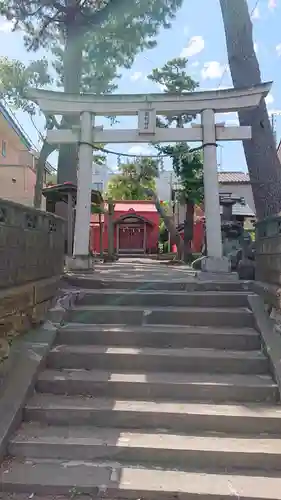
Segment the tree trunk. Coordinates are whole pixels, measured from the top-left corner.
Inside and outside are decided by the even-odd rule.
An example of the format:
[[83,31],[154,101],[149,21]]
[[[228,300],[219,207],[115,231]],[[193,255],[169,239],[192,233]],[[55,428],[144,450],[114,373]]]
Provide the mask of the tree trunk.
[[[252,110],[243,110],[238,113],[240,125],[252,125],[252,139],[243,141],[244,150],[252,186],[256,211],[258,219],[281,212],[281,166],[277,155],[275,142],[271,125],[267,111],[265,100],[263,98],[260,105]],[[234,87],[250,87],[261,83],[261,77],[259,65],[254,48],[252,30],[252,24],[246,0],[219,0],[224,24],[229,64]]]
[[170,234],[171,239],[173,243],[177,245],[178,255],[180,259],[183,258],[184,254],[184,243],[179,233],[176,228],[173,220],[171,216],[167,215],[167,214],[161,205],[159,200],[156,194],[154,192],[152,196],[152,197],[157,211],[164,222],[166,228]]
[[[74,25],[70,25],[67,30],[65,37],[65,43],[63,65],[63,75],[64,93],[79,94],[80,90],[82,69],[83,34]],[[58,183],[70,182],[77,183],[78,148],[76,144],[64,144],[59,147],[58,170]],[[64,118],[62,122],[63,129],[64,128],[72,127],[72,125],[79,124],[79,117],[70,115]]]
[[44,177],[45,166],[47,159],[52,152],[56,149],[56,146],[48,143],[45,138],[43,143],[37,163],[36,176],[36,181],[34,193],[34,197],[33,204],[35,208],[40,209],[42,202],[42,193]]
[[191,246],[193,237],[194,212],[194,204],[192,201],[186,200],[186,212],[184,224],[184,262],[186,263],[190,263],[191,261],[192,254],[192,250]]

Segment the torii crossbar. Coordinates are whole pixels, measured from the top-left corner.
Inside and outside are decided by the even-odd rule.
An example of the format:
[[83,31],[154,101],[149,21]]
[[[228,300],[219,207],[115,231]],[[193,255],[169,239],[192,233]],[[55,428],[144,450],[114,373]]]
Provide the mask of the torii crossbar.
[[[28,97],[39,105],[43,113],[63,116],[68,115],[80,115],[80,126],[71,129],[48,131],[47,137],[48,143],[57,144],[75,143],[79,145],[78,186],[74,240],[73,263],[75,268],[86,269],[92,266],[89,254],[90,211],[93,158],[93,144],[98,143],[136,143],[187,142],[202,141],[204,161],[204,202],[206,222],[207,256],[203,265],[204,270],[212,272],[229,272],[229,261],[223,257],[222,248],[221,225],[217,168],[217,141],[234,141],[251,139],[251,126],[226,127],[222,124],[215,124],[215,113],[235,112],[244,109],[256,107],[271,89],[272,82],[268,82],[253,87],[177,94],[164,93],[154,94],[117,94],[109,95],[81,94],[77,95],[43,90],[30,89]],[[156,126],[156,115],[175,115],[180,113],[201,115],[201,124],[180,129],[175,128],[165,129]],[[94,126],[94,117],[99,115],[106,116],[115,116],[138,115],[138,128],[127,130],[106,129]]]

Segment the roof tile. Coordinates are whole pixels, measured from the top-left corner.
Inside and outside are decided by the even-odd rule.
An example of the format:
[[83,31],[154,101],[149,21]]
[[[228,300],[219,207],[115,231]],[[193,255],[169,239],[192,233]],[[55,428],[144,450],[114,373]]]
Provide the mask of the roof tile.
[[224,171],[226,172],[219,172],[218,175],[219,183],[249,183],[250,181],[249,174],[244,172],[228,172]]

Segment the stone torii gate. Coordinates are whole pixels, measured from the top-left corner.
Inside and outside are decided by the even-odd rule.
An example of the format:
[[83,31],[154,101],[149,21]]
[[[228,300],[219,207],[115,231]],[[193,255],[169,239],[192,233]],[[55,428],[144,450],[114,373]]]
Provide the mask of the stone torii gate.
[[[249,88],[186,93],[181,95],[165,93],[155,94],[101,95],[88,94],[74,95],[65,93],[33,89],[29,91],[29,98],[36,102],[45,114],[62,115],[80,115],[80,126],[67,130],[56,130],[48,131],[47,138],[48,142],[54,144],[68,144],[75,143],[79,145],[78,185],[73,255],[73,269],[90,269],[92,264],[89,254],[90,209],[93,159],[93,144],[98,143],[138,143],[187,142],[198,141],[203,143],[204,163],[204,200],[206,223],[206,234],[208,254],[202,266],[204,270],[211,272],[229,272],[229,261],[223,257],[222,247],[221,224],[217,167],[217,141],[231,141],[251,139],[251,126],[228,127],[215,123],[215,113],[235,112],[244,109],[258,106],[261,99],[267,95],[273,83],[269,82]],[[175,115],[181,113],[201,115],[201,124],[185,128],[160,128],[156,126],[156,115]],[[94,126],[94,120],[97,115],[106,116],[115,116],[138,115],[138,129],[106,129]]]

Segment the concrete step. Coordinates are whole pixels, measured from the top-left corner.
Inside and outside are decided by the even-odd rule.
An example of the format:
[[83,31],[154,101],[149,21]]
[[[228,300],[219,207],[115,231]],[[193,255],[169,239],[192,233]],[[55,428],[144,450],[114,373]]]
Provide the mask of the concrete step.
[[188,292],[184,291],[180,292],[168,291],[162,291],[140,290],[136,291],[132,290],[90,290],[81,290],[79,305],[88,306],[106,305],[123,306],[129,306],[170,307],[248,307],[248,292],[225,292],[215,291],[206,293],[205,291],[199,292]]
[[[151,290],[184,291],[200,291],[204,292],[213,291],[234,291],[249,290],[251,286],[249,282],[235,281],[224,281],[220,282],[208,281],[195,281],[194,278],[190,279],[190,277],[182,278],[182,271],[179,267],[177,270],[179,277],[178,279],[166,277],[153,278],[148,274],[148,279],[144,277],[141,279],[123,277],[122,279],[118,279],[113,276],[100,279],[93,275],[85,276],[79,276],[74,274],[70,275],[65,275],[63,281],[66,283],[81,289],[88,289],[92,290],[96,289],[121,290]],[[161,269],[161,273],[164,274],[164,270]]]
[[115,463],[100,463],[88,461],[77,461],[29,459],[25,461],[14,460],[2,465],[3,469],[1,489],[4,492],[28,492],[32,494],[47,494],[54,495],[65,494],[71,497],[88,493],[97,498],[105,495],[110,498],[120,498],[128,500],[135,498],[169,500],[179,497],[183,500],[205,500],[209,498],[216,500],[233,500],[238,498],[242,500],[281,500],[281,477],[272,476],[262,477],[258,471],[248,471],[230,474],[225,472],[219,473],[204,471],[184,471],[148,468],[132,467]]
[[195,403],[158,401],[117,400],[77,396],[76,397],[46,394],[36,394],[28,402],[24,412],[24,421],[36,421],[51,425],[79,425],[103,427],[113,427],[137,429],[167,429],[174,432],[221,432],[244,435],[280,434],[281,424],[281,407],[257,404],[239,405],[233,405]]
[[49,353],[47,364],[49,368],[60,369],[110,370],[114,371],[118,370],[136,372],[165,372],[218,373],[255,374],[267,374],[269,370],[269,361],[261,351],[233,351],[198,348],[183,348],[179,349],[165,348],[150,348],[116,347],[85,345],[79,346],[57,345]]
[[87,324],[113,324],[140,325],[157,325],[175,325],[208,326],[227,326],[239,328],[240,327],[254,327],[254,318],[251,311],[246,308],[195,308],[183,308],[167,307],[163,308],[118,306],[77,306],[70,310],[67,317],[68,321],[72,321]]
[[259,350],[261,346],[260,334],[255,330],[250,328],[233,329],[218,327],[205,327],[171,326],[163,325],[159,326],[153,325],[145,326],[105,325],[97,325],[75,324],[71,323],[59,329],[56,341],[57,344],[80,345],[99,345],[133,347],[157,347],[162,348],[166,347],[181,348],[187,347],[194,348],[203,347],[207,348],[241,350]]
[[15,436],[11,438],[7,452],[12,456],[27,458],[78,460],[98,460],[115,461],[146,466],[150,464],[157,466],[164,465],[185,470],[190,468],[199,469],[250,469],[268,471],[281,470],[281,439],[276,438],[244,437],[231,437],[220,434],[212,435],[204,434],[198,435],[177,434],[158,429],[155,433],[142,430],[132,430],[104,428],[60,426],[56,427],[33,423],[23,424]]
[[38,392],[67,395],[91,395],[96,397],[144,399],[162,399],[204,401],[215,402],[274,402],[278,400],[278,390],[276,385],[269,376],[249,375],[214,375],[195,373],[188,374],[146,373],[117,373],[110,371],[62,370],[46,370],[39,375],[36,387]]

